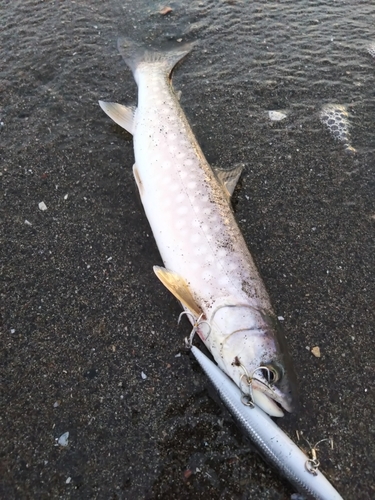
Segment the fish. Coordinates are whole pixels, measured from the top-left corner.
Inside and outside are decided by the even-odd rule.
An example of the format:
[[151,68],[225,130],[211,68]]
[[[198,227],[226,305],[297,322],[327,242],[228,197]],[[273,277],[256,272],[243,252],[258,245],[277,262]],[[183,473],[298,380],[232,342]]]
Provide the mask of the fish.
[[217,391],[220,397],[242,429],[247,433],[264,459],[273,466],[305,497],[320,500],[342,500],[342,496],[338,492],[318,468],[318,463],[304,453],[289,437],[264,411],[257,407],[249,407],[241,402],[241,394],[238,387],[206,356],[197,348],[197,347],[192,346],[191,351]]
[[283,409],[290,412],[295,409],[297,402],[297,390],[296,377],[281,327],[272,309],[270,299],[235,219],[230,199],[242,171],[241,165],[228,169],[211,169],[194,135],[171,83],[172,69],[192,50],[192,44],[177,45],[165,51],[150,49],[125,38],[119,38],[118,43],[119,52],[132,72],[138,87],[138,105],[134,107],[111,102],[99,101],[101,108],[114,121],[133,135],[135,161],[133,171],[143,206],[165,266],[154,266],[155,274],[167,289],[178,299],[193,326],[192,337],[196,332],[212,354],[219,367],[239,386],[247,398],[273,416],[283,416]]

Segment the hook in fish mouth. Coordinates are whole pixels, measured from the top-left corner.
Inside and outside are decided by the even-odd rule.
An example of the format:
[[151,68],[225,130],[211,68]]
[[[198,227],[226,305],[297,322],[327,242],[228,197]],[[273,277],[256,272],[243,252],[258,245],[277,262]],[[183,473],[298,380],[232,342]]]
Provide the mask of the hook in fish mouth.
[[[240,375],[240,389],[242,394],[241,399],[242,403],[247,406],[253,407],[257,405],[264,411],[271,416],[277,417],[281,417],[285,414],[277,403],[277,395],[273,384],[279,380],[282,375],[273,364],[269,364],[261,365],[253,370],[249,375],[249,373],[244,365],[243,365],[236,356],[233,364],[240,367],[244,372]],[[256,376],[260,372],[262,377]],[[242,389],[245,385],[246,390]]]
[[[282,408],[288,411],[292,411],[292,407],[278,385],[282,381],[285,374],[285,370],[283,366],[275,360],[264,363],[253,369],[253,364],[251,373],[236,355],[231,365],[242,368],[242,373],[236,376],[235,372],[231,374],[228,365],[230,362],[228,358],[226,360],[221,356],[223,359],[215,361],[222,361],[222,369],[235,380],[241,391],[242,395],[242,402],[248,406],[252,406],[256,405],[271,416],[280,417],[284,415]],[[217,308],[209,321],[203,312],[200,314],[194,314],[187,309],[180,314],[178,320],[179,324],[182,316],[186,315],[192,324],[192,328],[189,337],[185,338],[185,345],[189,350],[192,346],[193,338],[197,332],[203,342],[206,342],[212,332],[212,319],[216,312],[223,307],[236,307],[231,305],[227,305]],[[234,331],[227,337],[230,338],[239,332],[248,330],[247,328]]]

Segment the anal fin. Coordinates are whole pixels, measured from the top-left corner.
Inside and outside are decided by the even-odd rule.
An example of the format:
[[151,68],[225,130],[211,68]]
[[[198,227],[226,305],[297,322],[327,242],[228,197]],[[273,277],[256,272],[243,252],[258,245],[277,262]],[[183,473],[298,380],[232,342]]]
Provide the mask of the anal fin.
[[181,276],[174,272],[158,266],[154,266],[153,268],[156,275],[168,290],[186,307],[198,318],[202,313],[199,307],[196,303],[193,297],[185,280]]
[[214,168],[214,172],[219,182],[222,186],[228,198],[230,198],[233,193],[240,176],[244,168],[244,164],[240,164],[230,169],[226,169]]
[[134,107],[127,107],[117,103],[109,102],[99,101],[99,104],[103,111],[117,124],[132,134],[134,129],[134,115],[136,108]]

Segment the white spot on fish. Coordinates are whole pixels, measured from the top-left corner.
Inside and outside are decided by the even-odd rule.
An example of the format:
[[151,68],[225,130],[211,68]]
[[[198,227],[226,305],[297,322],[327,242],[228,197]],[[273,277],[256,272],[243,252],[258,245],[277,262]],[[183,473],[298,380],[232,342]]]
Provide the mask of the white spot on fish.
[[222,248],[218,250],[217,255],[219,257],[225,257],[227,255],[227,251],[224,249]]
[[174,154],[177,150],[177,147],[174,145],[170,145],[168,149],[170,153]]
[[188,188],[191,189],[196,189],[197,183],[192,181],[193,182],[189,182],[187,185]]
[[186,195],[184,193],[180,193],[176,198],[176,202],[179,203],[180,203],[186,199]]
[[187,206],[184,205],[184,206],[179,207],[177,210],[177,214],[179,215],[183,215],[187,214],[189,210]]
[[186,226],[186,222],[187,223],[186,219],[178,219],[175,225],[177,229],[179,229],[184,228],[182,227]]
[[230,262],[227,266],[227,268],[229,271],[233,271],[238,268],[238,264],[234,262]]
[[228,276],[224,275],[219,278],[219,284],[223,286],[228,285],[230,282],[230,278]]
[[212,273],[211,272],[206,270],[202,273],[202,277],[204,281],[210,281],[213,277]]
[[189,159],[184,160],[184,164],[185,166],[189,166],[193,165],[193,160],[188,158]]
[[203,210],[203,214],[209,216],[211,214],[212,210],[211,208],[206,208]]
[[196,233],[192,235],[191,240],[192,243],[196,243],[201,239],[201,235],[198,233]]
[[179,158],[179,159],[184,157],[185,155],[186,157],[186,153],[182,151],[178,152],[180,153],[177,153],[176,157]]
[[204,246],[198,246],[194,248],[193,253],[193,254],[198,256],[203,255],[206,253],[207,253],[208,248]]
[[171,182],[172,179],[171,176],[164,176],[161,182],[165,185]]

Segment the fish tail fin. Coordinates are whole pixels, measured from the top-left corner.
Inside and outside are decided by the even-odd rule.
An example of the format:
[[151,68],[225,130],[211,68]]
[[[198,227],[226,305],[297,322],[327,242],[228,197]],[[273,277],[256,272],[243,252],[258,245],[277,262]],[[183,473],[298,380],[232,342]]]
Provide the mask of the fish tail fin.
[[122,37],[118,39],[118,49],[124,60],[135,75],[136,70],[145,65],[153,65],[156,71],[160,71],[169,76],[177,63],[182,59],[191,51],[193,44],[189,43],[175,47],[173,49],[166,51],[162,51],[150,50],[126,38]]

